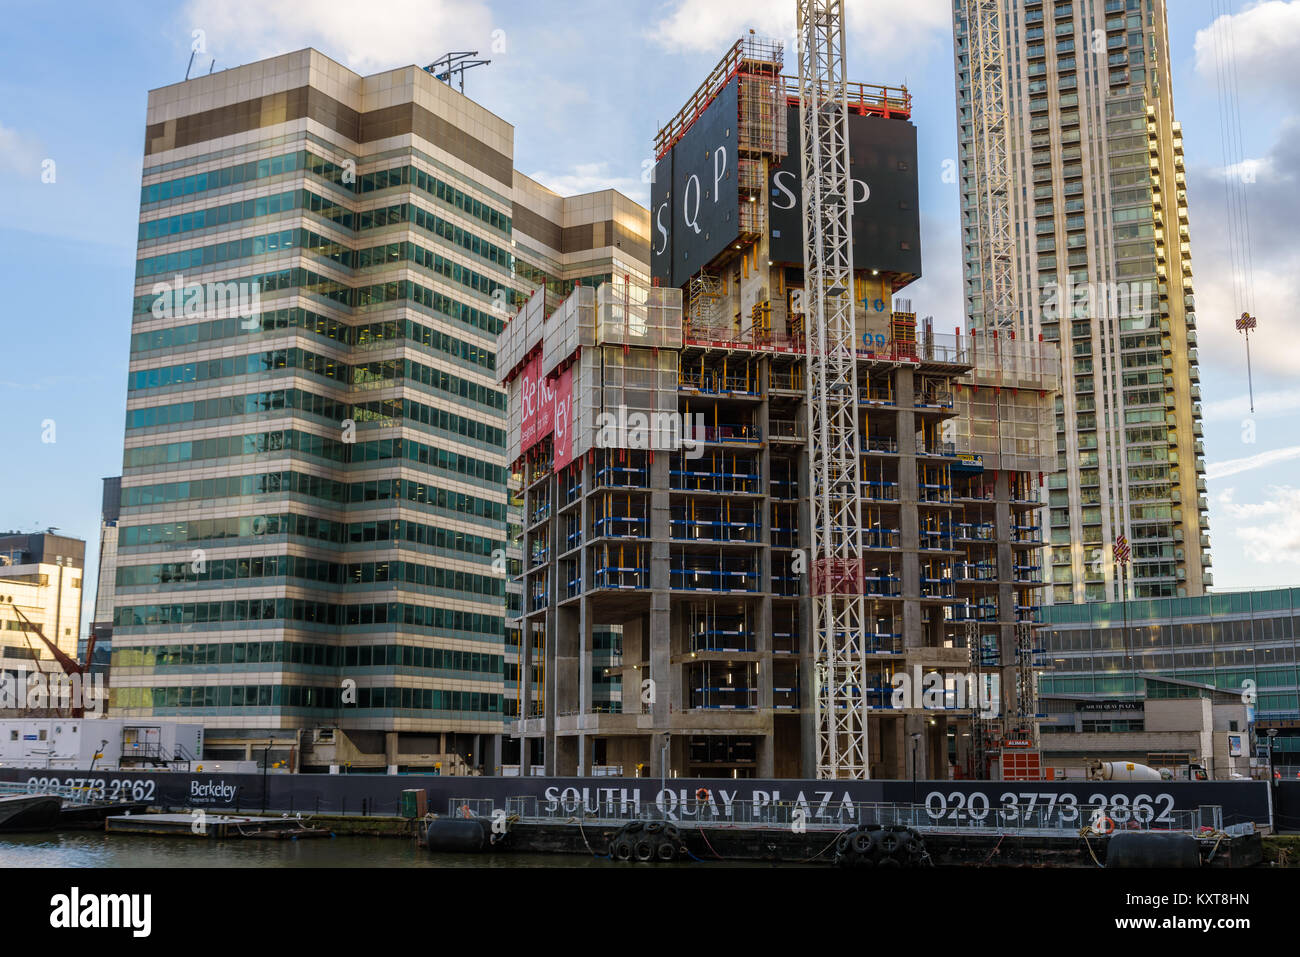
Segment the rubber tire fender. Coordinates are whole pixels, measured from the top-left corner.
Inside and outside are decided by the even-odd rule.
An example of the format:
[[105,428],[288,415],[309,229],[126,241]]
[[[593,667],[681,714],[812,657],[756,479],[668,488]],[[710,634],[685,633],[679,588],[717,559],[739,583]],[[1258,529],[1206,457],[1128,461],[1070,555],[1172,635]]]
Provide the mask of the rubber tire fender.
[[633,843],[625,838],[620,838],[612,843],[611,855],[615,860],[622,861],[628,861],[632,859],[633,853]]
[[677,856],[677,848],[673,841],[665,839],[658,842],[655,851],[656,859],[661,862],[671,862],[675,860]]
[[648,840],[642,839],[636,843],[634,850],[634,855],[637,861],[646,862],[653,860],[655,856],[655,844]]

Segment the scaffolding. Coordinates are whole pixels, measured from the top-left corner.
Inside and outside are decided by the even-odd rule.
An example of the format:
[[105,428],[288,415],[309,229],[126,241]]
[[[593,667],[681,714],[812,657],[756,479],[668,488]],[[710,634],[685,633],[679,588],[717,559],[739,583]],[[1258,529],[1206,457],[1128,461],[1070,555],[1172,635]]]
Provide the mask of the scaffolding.
[[1054,343],[977,334],[970,337],[973,369],[959,380],[956,401],[956,443],[963,451],[980,456],[985,470],[1048,473],[1056,470],[1055,396],[1060,387],[1060,355]]

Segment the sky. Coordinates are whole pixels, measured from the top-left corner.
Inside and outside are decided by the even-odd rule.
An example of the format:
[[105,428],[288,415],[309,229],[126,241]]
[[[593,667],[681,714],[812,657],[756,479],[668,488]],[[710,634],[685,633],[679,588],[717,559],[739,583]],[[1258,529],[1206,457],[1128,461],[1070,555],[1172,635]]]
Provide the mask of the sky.
[[[646,204],[653,133],[673,115],[731,43],[749,29],[793,44],[795,0],[569,0],[376,0],[360,6],[348,0],[195,0],[167,5],[2,1],[5,29],[0,35],[0,260],[5,264],[0,403],[0,530],[58,530],[87,540],[87,567],[95,568],[102,478],[121,472],[131,307],[147,90],[183,80],[195,46],[193,73],[219,70],[310,46],[362,73],[431,62],[448,51],[475,50],[493,62],[466,74],[464,92],[515,126],[515,166],[566,195],[611,186]],[[1300,584],[1300,378],[1300,318],[1300,99],[1300,1],[1169,0],[1175,111],[1184,131],[1201,371],[1215,589]],[[957,151],[950,0],[847,0],[848,72],[853,80],[909,87],[918,131],[924,277],[903,294],[941,329],[962,324],[957,189],[949,174]],[[1255,413],[1249,413],[1245,344],[1233,327],[1243,296],[1230,264],[1249,248],[1251,304],[1260,325],[1251,339]],[[1248,212],[1249,242],[1232,245],[1228,213],[1228,175],[1237,176]],[[1236,77],[1239,109],[1224,115],[1217,81],[1228,66]],[[86,575],[88,607],[95,582]]]

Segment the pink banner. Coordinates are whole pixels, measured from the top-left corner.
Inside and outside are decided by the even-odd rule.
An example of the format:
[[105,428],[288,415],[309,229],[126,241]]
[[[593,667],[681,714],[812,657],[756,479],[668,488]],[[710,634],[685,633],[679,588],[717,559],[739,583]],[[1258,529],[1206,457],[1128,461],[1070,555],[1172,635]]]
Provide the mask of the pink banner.
[[558,380],[554,392],[554,406],[553,427],[554,457],[553,466],[557,470],[567,466],[573,460],[572,431],[572,365],[563,371]]
[[522,405],[520,447],[522,451],[527,451],[537,440],[536,432],[537,412],[537,371],[540,365],[540,359],[536,357],[525,366],[520,378],[521,392],[520,397]]
[[536,356],[526,366],[521,376],[521,399],[523,407],[521,426],[521,451],[526,451],[552,433],[553,428],[555,391],[551,383],[547,382],[542,374],[541,356]]

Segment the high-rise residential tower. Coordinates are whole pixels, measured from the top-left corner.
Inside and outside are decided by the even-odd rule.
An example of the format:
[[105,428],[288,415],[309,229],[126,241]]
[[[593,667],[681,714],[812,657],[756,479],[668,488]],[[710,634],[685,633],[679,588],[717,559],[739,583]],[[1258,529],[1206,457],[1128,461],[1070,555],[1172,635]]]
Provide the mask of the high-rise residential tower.
[[[1050,601],[1116,600],[1126,577],[1129,597],[1195,596],[1211,583],[1195,316],[1181,128],[1174,118],[1165,0],[953,0],[965,304],[971,328],[1059,341],[1065,368],[1056,410],[1058,469],[1050,478],[1045,529],[1050,545]],[[1120,576],[1111,545],[1122,534],[1131,546],[1132,562]]]
[[112,706],[117,714],[202,719],[208,758],[258,758],[300,767],[342,766],[497,770],[503,726],[516,699],[507,669],[509,526],[505,401],[495,373],[495,341],[504,319],[540,285],[565,296],[576,278],[591,282],[648,269],[648,212],[612,190],[563,198],[514,170],[513,126],[415,65],[362,77],[313,50],[304,50],[151,91],[148,102],[114,598]]

